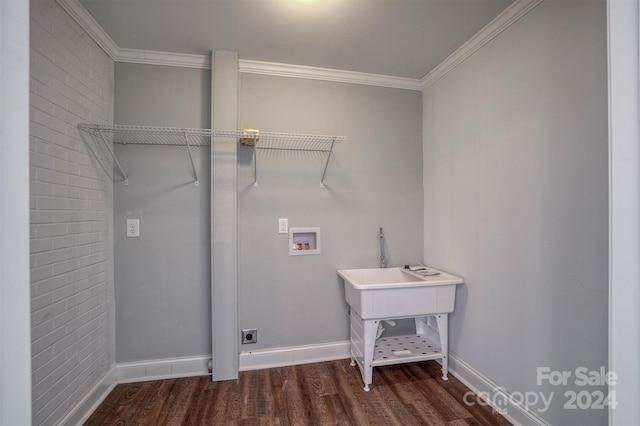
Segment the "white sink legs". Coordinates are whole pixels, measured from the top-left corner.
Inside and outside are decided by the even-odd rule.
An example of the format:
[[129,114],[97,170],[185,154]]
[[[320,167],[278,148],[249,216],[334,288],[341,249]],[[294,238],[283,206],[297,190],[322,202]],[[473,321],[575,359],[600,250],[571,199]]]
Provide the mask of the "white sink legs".
[[[370,389],[369,385],[372,383],[372,375],[374,352],[374,343],[375,343],[379,320],[361,320],[354,311],[351,316],[351,365],[355,367],[356,361],[360,368],[363,380],[365,385],[364,390],[368,392]],[[357,332],[354,337],[354,326]],[[358,319],[354,325],[354,318]]]
[[[448,380],[448,313],[431,316],[419,317],[415,318],[416,332],[419,335],[427,335],[431,333],[437,334],[439,338],[442,356],[441,361],[442,366],[443,380]],[[428,322],[435,317],[437,329],[435,331],[433,328]]]
[[368,392],[372,382],[373,368],[379,366],[436,359],[441,360],[443,379],[448,380],[448,313],[416,317],[416,334],[375,338],[380,319],[371,319],[363,320],[356,311],[351,311],[351,342],[350,349],[352,366],[359,365],[364,385],[364,390]]

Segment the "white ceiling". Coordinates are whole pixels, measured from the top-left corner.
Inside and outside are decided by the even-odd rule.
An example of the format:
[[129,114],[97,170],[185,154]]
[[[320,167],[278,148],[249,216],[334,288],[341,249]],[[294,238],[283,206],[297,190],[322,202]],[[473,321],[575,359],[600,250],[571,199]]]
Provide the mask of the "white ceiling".
[[513,0],[79,0],[120,48],[138,49],[195,54],[209,54],[212,49],[237,51],[241,59],[319,67],[418,79],[423,77],[513,2]]

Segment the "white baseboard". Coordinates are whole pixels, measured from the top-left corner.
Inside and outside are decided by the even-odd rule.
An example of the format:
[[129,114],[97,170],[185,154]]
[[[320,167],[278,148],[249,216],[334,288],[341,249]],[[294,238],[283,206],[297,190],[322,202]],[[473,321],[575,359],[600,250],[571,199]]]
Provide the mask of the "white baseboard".
[[240,353],[240,371],[244,371],[285,366],[327,361],[339,359],[350,358],[349,341],[339,342],[279,348],[251,351],[245,351]]
[[193,376],[208,375],[209,363],[211,355],[203,356],[144,361],[117,364],[111,368],[57,424],[61,426],[70,426],[81,425],[86,421],[109,394],[117,384]]
[[[449,354],[449,373],[453,375],[477,395],[489,395],[493,396],[486,402],[513,424],[518,425],[527,425],[548,426],[549,424],[533,412],[520,405],[514,404],[512,400],[504,393],[504,389],[500,387],[484,376],[468,364],[450,353]],[[497,401],[505,405],[495,406],[492,402]]]
[[212,359],[210,355],[203,356],[163,359],[123,363],[116,364],[116,375],[118,383],[125,383],[165,379],[205,375],[209,375],[209,361]]
[[116,368],[112,367],[91,389],[79,402],[74,405],[71,409],[57,424],[67,426],[82,425],[86,421],[109,394],[117,384],[116,372]]
[[[208,375],[210,356],[202,356],[120,363],[110,369],[58,424],[63,425],[82,425],[118,383],[135,382],[204,375]],[[244,371],[350,358],[349,341],[240,352],[240,371]],[[449,372],[457,378],[476,394],[493,395],[502,389],[469,365],[454,355],[449,354]],[[526,408],[512,403],[508,398],[501,398],[500,401],[507,401],[508,405],[493,408],[502,412],[505,418],[514,424],[548,426],[547,422]]]
[[[82,425],[93,413],[117,384],[205,375],[209,374],[210,355],[123,363],[118,363],[107,372],[86,394],[57,424],[63,426],[68,426]],[[248,370],[349,358],[349,342],[337,342],[325,344],[291,347],[240,353],[240,370]]]

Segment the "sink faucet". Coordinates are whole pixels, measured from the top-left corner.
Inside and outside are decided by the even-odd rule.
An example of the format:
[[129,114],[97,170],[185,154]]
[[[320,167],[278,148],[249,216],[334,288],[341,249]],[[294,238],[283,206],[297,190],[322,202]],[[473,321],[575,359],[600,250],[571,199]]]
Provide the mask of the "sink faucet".
[[387,264],[387,261],[385,257],[384,244],[383,228],[381,226],[379,230],[380,248],[380,268],[386,268]]

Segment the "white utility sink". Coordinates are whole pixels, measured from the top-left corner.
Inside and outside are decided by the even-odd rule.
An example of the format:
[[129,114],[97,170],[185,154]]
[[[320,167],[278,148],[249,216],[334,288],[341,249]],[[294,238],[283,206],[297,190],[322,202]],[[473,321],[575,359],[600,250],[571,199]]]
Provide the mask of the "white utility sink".
[[421,276],[422,270],[408,271],[403,268],[391,268],[352,269],[338,270],[338,275],[344,279],[346,300],[353,309],[358,312],[362,319],[380,319],[421,316],[452,312],[454,307],[456,284],[464,283],[463,278],[431,268],[425,268],[426,272],[434,275]]
[[[447,380],[448,356],[448,314],[454,310],[456,285],[465,283],[463,278],[441,271],[426,267],[406,269],[397,268],[346,269],[337,271],[338,275],[344,279],[346,301],[350,305],[351,365],[359,365],[365,386],[364,390],[369,392],[369,386],[372,382],[372,367],[409,362],[440,359],[442,363],[443,379]],[[416,334],[376,339],[377,330],[381,319],[415,318]]]

